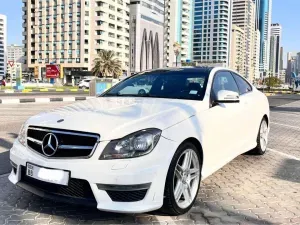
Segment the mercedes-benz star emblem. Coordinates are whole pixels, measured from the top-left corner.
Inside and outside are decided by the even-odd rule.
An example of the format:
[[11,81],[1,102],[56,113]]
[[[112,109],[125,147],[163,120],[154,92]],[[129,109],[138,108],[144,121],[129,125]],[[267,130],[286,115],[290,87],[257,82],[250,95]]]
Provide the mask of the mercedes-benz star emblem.
[[49,157],[54,155],[56,152],[58,148],[58,141],[57,137],[53,134],[52,133],[48,133],[44,138],[42,142],[42,150],[45,155]]

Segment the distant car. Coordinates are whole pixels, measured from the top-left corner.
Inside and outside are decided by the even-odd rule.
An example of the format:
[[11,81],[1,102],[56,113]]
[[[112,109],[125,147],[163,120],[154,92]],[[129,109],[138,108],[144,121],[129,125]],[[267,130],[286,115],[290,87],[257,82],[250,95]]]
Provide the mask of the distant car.
[[0,80],[0,86],[4,86],[5,88],[6,84],[5,80]]
[[92,80],[90,79],[85,79],[81,81],[80,80],[78,87],[81,89],[89,89],[90,85],[90,83],[88,83]]

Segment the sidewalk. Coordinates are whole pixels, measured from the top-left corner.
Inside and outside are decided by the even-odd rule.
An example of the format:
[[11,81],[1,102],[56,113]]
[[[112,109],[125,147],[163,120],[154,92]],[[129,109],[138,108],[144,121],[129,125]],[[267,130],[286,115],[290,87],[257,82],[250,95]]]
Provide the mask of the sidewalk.
[[78,92],[82,93],[85,92],[89,92],[89,90],[84,90],[76,88],[67,88],[69,89],[61,88],[36,88],[32,89],[27,89],[21,90],[7,89],[1,90],[0,88],[0,93],[9,93],[7,94],[16,93],[22,93],[39,92]]

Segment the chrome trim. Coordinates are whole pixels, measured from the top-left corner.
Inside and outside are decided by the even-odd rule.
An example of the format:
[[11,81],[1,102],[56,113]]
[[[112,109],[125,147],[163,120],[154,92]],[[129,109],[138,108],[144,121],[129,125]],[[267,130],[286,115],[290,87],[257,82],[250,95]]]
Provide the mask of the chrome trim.
[[27,140],[31,141],[42,146],[42,141],[40,141],[36,139],[29,137],[27,137]]
[[63,134],[74,135],[81,136],[90,137],[99,138],[99,135],[86,134],[82,133],[75,132],[69,131],[71,132],[67,131],[60,131],[53,129],[54,130],[50,129],[38,128],[29,126],[28,129],[29,131],[29,129],[34,130],[43,131],[51,133],[58,133]]
[[106,190],[113,191],[133,191],[149,189],[151,185],[151,183],[144,183],[146,184],[129,185],[124,185],[106,184],[96,184],[99,190],[103,190],[108,191]]
[[[27,130],[27,133],[29,129],[41,131],[45,131],[51,133],[56,133],[72,135],[80,136],[91,137],[97,138],[97,139],[94,146],[88,146],[90,150],[91,149],[92,149],[91,153],[87,156],[75,157],[48,157],[45,155],[40,153],[33,149],[29,146],[27,146],[27,148],[38,155],[39,155],[45,158],[50,159],[56,160],[57,159],[87,159],[92,157],[96,150],[100,141],[100,135],[96,135],[80,133],[76,132],[60,131],[49,129],[38,128],[29,126]],[[42,145],[42,141],[37,140],[33,138],[27,137],[27,140],[36,141],[38,141],[34,143],[40,142],[40,145]],[[81,145],[80,147],[82,147]],[[87,147],[86,145],[85,147]]]
[[58,149],[64,149],[68,150],[69,149],[78,149],[91,150],[95,147],[91,146],[85,146],[71,145],[60,145],[59,144]]

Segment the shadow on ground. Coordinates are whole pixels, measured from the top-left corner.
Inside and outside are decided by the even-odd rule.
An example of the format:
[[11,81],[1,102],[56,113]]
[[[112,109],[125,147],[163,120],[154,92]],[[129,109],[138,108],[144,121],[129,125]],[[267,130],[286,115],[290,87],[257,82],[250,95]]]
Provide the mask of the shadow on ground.
[[280,166],[273,177],[276,178],[292,182],[300,183],[300,161],[293,159],[285,159]]
[[[8,182],[4,184],[8,187],[4,188],[4,192],[0,193],[0,217],[0,225],[1,223],[1,216],[7,224],[18,222],[22,223],[25,220],[32,220],[32,224],[64,223],[65,224],[150,224],[176,224],[180,225],[191,224],[240,224],[273,224],[266,220],[260,219],[254,215],[245,214],[225,204],[216,204],[216,202],[203,202],[198,198],[190,212],[184,215],[178,216],[168,216],[160,213],[159,211],[151,212],[147,214],[122,214],[99,211],[94,208],[85,207],[66,204],[44,199],[18,188]],[[205,195],[205,190],[201,192]]]

